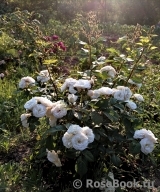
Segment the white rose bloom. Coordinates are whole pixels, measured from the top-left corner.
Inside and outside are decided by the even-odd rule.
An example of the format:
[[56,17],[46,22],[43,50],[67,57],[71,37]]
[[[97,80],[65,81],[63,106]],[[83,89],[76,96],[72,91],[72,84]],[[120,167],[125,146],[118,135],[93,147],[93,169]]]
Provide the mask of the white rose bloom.
[[26,114],[22,114],[20,118],[21,118],[21,121],[27,120],[31,115],[29,112],[29,114],[25,113]]
[[77,99],[79,97],[73,94],[68,94],[68,99],[70,103],[75,103],[75,102]]
[[34,85],[35,84],[35,80],[31,77],[28,76],[26,77],[21,78],[20,82],[19,83],[19,88],[23,89],[29,86],[30,85]]
[[48,70],[44,70],[40,71],[39,76],[37,76],[37,81],[39,81],[43,83],[47,82],[50,78]]
[[[69,79],[66,79],[64,83],[61,87],[61,92],[65,91],[68,87],[69,88],[72,90],[70,93],[74,94],[78,91],[74,90],[73,86],[77,81],[78,80],[71,78],[67,78]],[[69,91],[70,91],[70,90],[69,89]]]
[[111,88],[107,87],[102,87],[99,89],[97,90],[99,91],[101,95],[112,95],[113,94],[113,90]]
[[47,158],[50,162],[54,163],[57,167],[61,167],[62,165],[57,153],[53,150],[51,151],[50,152],[47,148],[46,150],[47,154]]
[[61,118],[67,114],[67,112],[66,105],[62,104],[56,104],[56,106],[51,109],[51,113],[54,114],[52,115],[58,119]]
[[44,117],[46,115],[46,111],[47,111],[45,106],[41,104],[38,104],[34,106],[32,110],[33,114],[33,116],[37,117],[38,118]]
[[145,100],[144,99],[142,95],[140,94],[135,94],[133,95],[134,97],[135,98],[139,101],[141,102]]
[[4,73],[0,73],[0,78],[3,78],[5,76]]
[[100,97],[100,93],[99,90],[88,90],[87,95],[92,99],[98,99],[96,98]]
[[77,80],[77,81],[74,85],[74,87],[81,89],[90,89],[91,87],[91,81],[83,79],[81,79]]
[[63,136],[62,138],[63,144],[66,148],[72,148],[73,147],[72,143],[71,139],[72,140],[73,135],[68,133],[67,131]]
[[27,120],[27,119],[20,122],[22,122],[22,126],[26,128],[30,127],[29,126],[29,124]]
[[50,78],[50,77],[41,76],[37,76],[37,81],[39,81],[43,83],[47,82]]
[[72,85],[70,86],[69,87],[69,92],[72,94],[78,93],[77,92]]
[[70,125],[70,126],[67,131],[69,134],[73,134],[74,135],[80,133],[82,129],[79,125]]
[[115,99],[123,101],[127,101],[131,98],[132,94],[131,90],[127,87],[122,86],[118,86],[116,91],[116,89],[113,90],[113,94]]
[[57,118],[53,117],[55,116],[50,116],[49,119],[49,123],[51,127],[52,127],[56,126]]
[[94,141],[95,135],[93,133],[92,129],[90,129],[90,128],[86,126],[87,127],[83,127],[82,129],[82,133],[87,136],[88,140],[88,143],[92,143]]
[[33,107],[37,105],[37,100],[34,98],[31,99],[25,103],[24,108],[28,110],[32,110]]
[[140,89],[142,85],[142,83],[137,83],[135,82],[131,79],[129,79],[128,82],[129,83],[133,85],[136,85],[138,89]]
[[54,105],[53,102],[48,99],[44,97],[34,97],[37,101],[39,103],[45,106],[46,107],[52,107]]
[[142,129],[140,130],[136,130],[134,134],[133,138],[138,139],[148,138],[148,139],[154,143],[158,142],[157,141],[157,139],[154,135],[150,130]]
[[135,103],[132,101],[128,101],[126,104],[126,106],[132,110],[135,110],[137,107],[136,103]]
[[100,69],[100,71],[101,73],[105,71],[108,72],[108,76],[112,78],[114,78],[116,74],[116,73],[115,69],[111,66],[106,66]]
[[88,140],[87,136],[82,133],[77,133],[79,134],[74,135],[71,140],[72,142],[73,148],[77,149],[75,150],[80,150],[81,151],[87,148],[88,144]]
[[145,135],[149,133],[148,132],[146,129],[142,129],[140,130],[136,130],[133,137],[135,139],[141,139],[145,138]]
[[143,138],[140,142],[141,146],[141,150],[144,154],[148,155],[147,154],[152,152],[154,148],[154,144],[151,140],[147,138]]

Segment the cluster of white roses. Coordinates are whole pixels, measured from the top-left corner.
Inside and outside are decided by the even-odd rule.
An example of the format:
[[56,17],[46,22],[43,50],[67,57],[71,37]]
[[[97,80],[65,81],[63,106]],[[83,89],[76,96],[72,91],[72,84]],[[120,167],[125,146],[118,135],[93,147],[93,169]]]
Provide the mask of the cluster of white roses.
[[[136,103],[130,100],[131,96],[132,96],[132,92],[131,91],[128,87],[122,86],[117,86],[117,88],[114,88],[112,89],[108,87],[102,87],[99,89],[93,90],[89,90],[87,94],[92,98],[90,99],[96,99],[103,95],[109,96],[113,96],[116,99],[120,101],[122,101],[126,102],[126,106],[132,110],[136,109],[137,107]],[[144,101],[143,96],[139,94],[133,94],[133,97],[139,101],[140,102]]]
[[[68,100],[72,103],[73,103],[77,100],[78,96],[76,95],[75,94],[83,89],[88,89],[87,95],[92,99],[97,99],[101,96],[112,96],[117,100],[126,102],[126,106],[132,110],[135,110],[137,107],[136,103],[129,99],[132,97],[132,92],[128,87],[122,86],[117,86],[117,88],[114,88],[112,89],[108,87],[102,87],[98,89],[92,90],[91,91],[91,87],[94,81],[92,80],[87,80],[81,79],[77,80],[72,78],[67,78],[61,88],[61,90],[62,92],[68,89],[70,93],[68,96]],[[133,94],[133,97],[136,99],[140,102],[144,101],[144,99],[142,95],[138,94]]]
[[51,126],[57,125],[56,124],[57,119],[61,118],[67,114],[67,106],[64,102],[64,101],[59,100],[61,101],[53,102],[51,101],[46,98],[42,97],[33,97],[33,98],[26,102],[24,106],[28,113],[22,114],[21,117],[22,124],[24,127],[28,127],[29,125],[27,121],[28,117],[29,117],[32,115],[38,118],[44,117],[45,116],[49,117],[49,121]]
[[78,125],[71,125],[68,129],[67,131],[62,138],[63,144],[66,148],[74,148],[74,149],[82,151],[83,150],[87,148],[88,144],[93,142],[94,141],[94,137],[95,137],[93,133],[92,129],[88,128],[90,127],[84,126],[86,127],[81,127]]
[[[23,89],[25,88],[29,88],[27,87],[31,86],[35,85],[35,81],[36,83],[35,79],[31,78],[33,77],[28,76],[26,77],[21,78],[20,82],[19,83],[19,88]],[[40,71],[39,75],[37,77],[37,81],[42,82],[40,83],[44,83],[46,82],[50,79],[48,70],[42,70],[44,71]]]
[[70,93],[73,94],[77,93],[77,89],[79,91],[83,89],[90,89],[92,84],[93,84],[93,80],[80,79],[78,80],[71,78],[67,78],[61,88],[62,93],[64,91],[68,88]]
[[142,129],[140,130],[136,130],[133,137],[136,139],[141,139],[140,143],[141,145],[141,151],[145,154],[147,155],[148,154],[152,152],[154,148],[154,144],[157,143],[157,137],[156,139],[154,135],[150,130]]

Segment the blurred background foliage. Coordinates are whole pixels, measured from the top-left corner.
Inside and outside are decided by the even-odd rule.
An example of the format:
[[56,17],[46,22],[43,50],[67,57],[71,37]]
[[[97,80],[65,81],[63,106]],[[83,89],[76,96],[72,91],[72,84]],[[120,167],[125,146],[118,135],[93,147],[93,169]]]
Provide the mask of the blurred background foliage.
[[142,25],[154,25],[159,22],[160,14],[160,1],[154,0],[140,0],[142,1],[136,0],[118,0],[118,4],[116,0],[44,0],[46,1],[40,0],[33,1],[31,0],[1,0],[0,14],[5,14],[3,13],[12,12],[17,6],[22,10],[35,11],[39,13],[43,22],[47,22],[47,20],[55,15],[56,19],[59,19],[64,21],[66,20],[68,21],[73,19],[77,13],[85,13],[91,11],[95,11],[97,14],[101,22],[117,22],[123,24],[134,25],[138,23]]

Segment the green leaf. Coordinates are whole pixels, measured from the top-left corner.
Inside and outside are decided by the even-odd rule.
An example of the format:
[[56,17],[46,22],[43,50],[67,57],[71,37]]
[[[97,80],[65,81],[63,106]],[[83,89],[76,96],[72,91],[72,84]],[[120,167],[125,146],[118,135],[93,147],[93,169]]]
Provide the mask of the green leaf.
[[113,110],[111,111],[107,110],[109,111],[103,111],[103,113],[107,118],[108,116],[108,120],[109,119],[113,122],[117,122],[119,119],[119,115],[115,112]]
[[140,143],[134,143],[136,142],[132,143],[131,143],[129,147],[130,152],[134,155],[139,154],[141,150],[141,146]]
[[52,59],[48,60],[44,60],[43,64],[49,65],[52,64],[56,63],[58,60],[56,59]]
[[91,117],[93,122],[94,122],[94,124],[98,125],[103,122],[103,117],[97,112],[95,111],[91,113]]
[[118,51],[116,49],[112,48],[109,48],[105,50],[108,51],[108,52],[118,54]]
[[83,151],[82,152],[82,153],[85,157],[87,160],[87,161],[92,162],[94,161],[94,157],[90,151],[89,150],[85,150]]
[[76,158],[76,151],[74,149],[70,149],[66,151],[65,156],[72,159]]
[[56,126],[51,128],[47,130],[47,133],[51,134],[57,132],[58,131],[62,131],[66,130],[66,127],[63,125],[58,125]]
[[121,163],[122,162],[120,158],[114,154],[111,156],[111,161],[115,166],[119,166]]
[[80,156],[77,160],[77,162],[75,168],[76,172],[80,175],[81,179],[83,175],[84,176],[87,172],[87,162],[84,158]]
[[53,136],[49,135],[46,139],[46,148],[50,150],[54,149],[53,148]]
[[153,46],[149,49],[152,50],[157,49],[159,47]]

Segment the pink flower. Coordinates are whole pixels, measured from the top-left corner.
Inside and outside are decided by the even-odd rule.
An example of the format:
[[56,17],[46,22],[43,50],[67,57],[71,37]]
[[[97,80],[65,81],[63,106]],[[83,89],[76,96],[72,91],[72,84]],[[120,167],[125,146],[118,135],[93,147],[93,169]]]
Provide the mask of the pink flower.
[[52,40],[58,40],[59,37],[57,35],[53,35],[52,38]]

